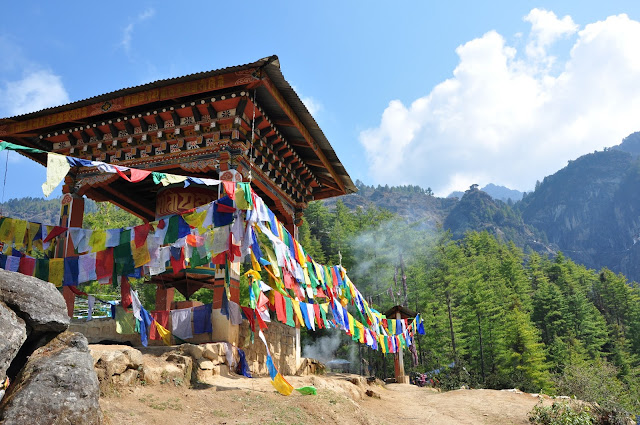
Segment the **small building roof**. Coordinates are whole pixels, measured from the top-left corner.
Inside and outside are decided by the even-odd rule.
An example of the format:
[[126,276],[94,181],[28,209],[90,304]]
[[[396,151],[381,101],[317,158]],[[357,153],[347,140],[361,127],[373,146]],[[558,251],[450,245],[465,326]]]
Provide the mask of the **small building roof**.
[[403,319],[408,318],[412,318],[416,317],[416,313],[406,307],[400,305],[396,305],[390,309],[384,314],[388,318],[395,318],[398,311],[401,315],[402,320]]

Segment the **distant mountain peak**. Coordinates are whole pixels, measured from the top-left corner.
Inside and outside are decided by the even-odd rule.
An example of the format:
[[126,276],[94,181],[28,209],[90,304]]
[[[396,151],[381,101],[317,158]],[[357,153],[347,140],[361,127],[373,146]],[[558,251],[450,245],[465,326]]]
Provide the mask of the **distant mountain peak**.
[[620,144],[612,147],[612,149],[621,151],[629,153],[634,157],[640,156],[640,132],[635,132],[624,138]]
[[[494,183],[489,183],[480,190],[490,195],[493,199],[500,200],[506,202],[510,199],[514,202],[521,200],[524,194],[524,193],[517,190],[511,189],[507,187],[493,184]],[[447,196],[447,198],[462,198],[465,192],[459,191],[454,191]]]

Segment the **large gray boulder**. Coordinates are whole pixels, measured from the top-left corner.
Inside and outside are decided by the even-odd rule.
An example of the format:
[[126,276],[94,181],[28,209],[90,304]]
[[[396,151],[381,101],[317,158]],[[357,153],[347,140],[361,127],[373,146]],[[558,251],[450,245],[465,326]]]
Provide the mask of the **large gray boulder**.
[[27,337],[25,322],[19,317],[0,300],[0,383],[5,379],[7,370]]
[[46,345],[35,351],[18,375],[0,404],[0,424],[5,425],[32,424],[37,425],[94,425],[104,423],[99,404],[99,385],[93,366],[93,360],[89,351],[86,338],[81,334],[67,331],[57,336]]
[[0,300],[13,310],[26,322],[28,333],[32,331],[39,333],[53,332],[58,333],[66,330],[69,325],[69,319],[65,302],[63,297],[53,284],[33,277],[0,269]]

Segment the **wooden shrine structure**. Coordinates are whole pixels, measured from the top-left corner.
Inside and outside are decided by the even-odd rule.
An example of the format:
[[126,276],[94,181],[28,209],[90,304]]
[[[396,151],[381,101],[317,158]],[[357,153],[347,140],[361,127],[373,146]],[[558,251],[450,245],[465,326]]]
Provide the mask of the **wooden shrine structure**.
[[[141,169],[195,177],[239,181],[251,181],[253,188],[294,236],[308,202],[354,192],[356,188],[324,134],[300,99],[282,75],[276,55],[252,63],[162,80],[101,95],[60,106],[0,120],[0,139],[16,144],[74,157]],[[138,183],[129,183],[115,174],[99,173],[92,167],[72,167],[64,182],[60,226],[81,227],[84,208],[83,196],[98,201],[108,201],[147,221],[188,210],[215,200],[219,195],[219,187],[194,185],[184,188],[182,184],[163,186],[146,179]],[[188,297],[203,286],[214,290],[214,309],[220,308],[225,272],[218,267],[189,269],[176,275],[169,273],[157,276],[152,282],[158,285],[156,309],[168,310],[175,288]],[[237,302],[239,295],[239,270],[231,270],[231,298]],[[46,154],[19,152],[46,167]],[[75,295],[65,286],[63,293],[72,314]],[[73,255],[73,246],[67,246],[65,255]]]
[[[404,362],[404,358],[402,346],[399,346],[397,351],[394,355],[394,374],[396,383],[401,383],[410,384],[409,376],[405,375]],[[416,317],[416,313],[404,306],[400,305],[396,305],[387,311],[384,315],[389,319],[412,319]]]

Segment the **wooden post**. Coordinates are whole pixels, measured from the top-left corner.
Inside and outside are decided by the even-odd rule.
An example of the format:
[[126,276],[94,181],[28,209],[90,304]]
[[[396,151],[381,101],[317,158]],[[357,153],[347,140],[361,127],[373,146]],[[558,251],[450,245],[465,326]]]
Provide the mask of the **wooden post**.
[[[84,198],[75,194],[65,193],[61,201],[60,220],[60,226],[69,227],[82,227],[84,210]],[[65,239],[58,247],[57,251],[59,257],[67,257],[75,255],[73,244],[67,231]],[[67,312],[69,317],[73,317],[74,306],[75,302],[75,294],[71,291],[69,287],[63,286],[62,293],[64,299],[67,306]]]
[[[398,347],[396,355],[395,353],[396,367],[397,365],[396,374],[396,383],[409,383],[408,377],[405,374],[404,366],[403,351],[402,347],[399,343]],[[401,320],[401,314],[399,310],[396,314],[396,319]]]

